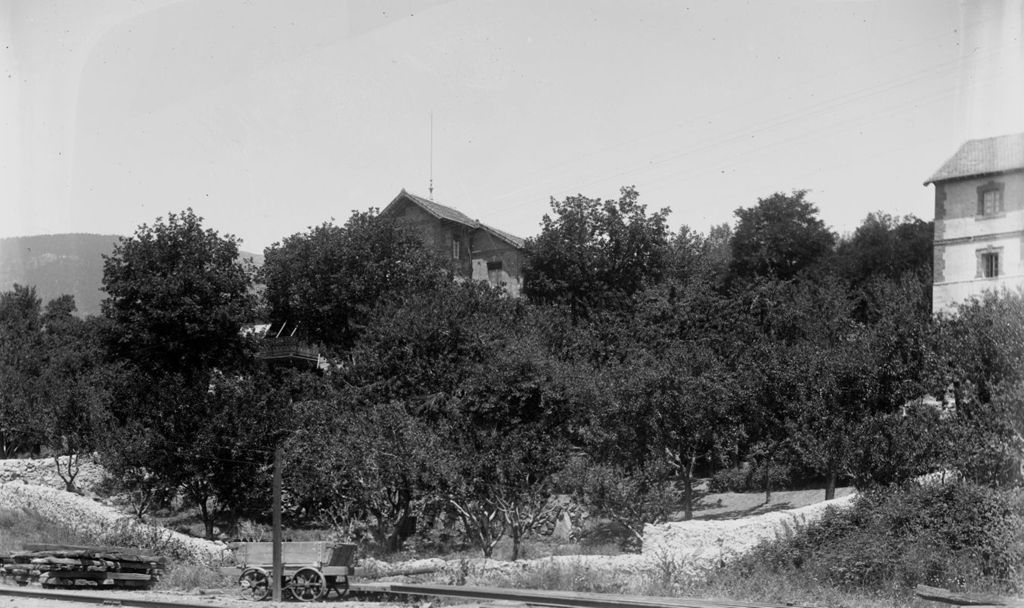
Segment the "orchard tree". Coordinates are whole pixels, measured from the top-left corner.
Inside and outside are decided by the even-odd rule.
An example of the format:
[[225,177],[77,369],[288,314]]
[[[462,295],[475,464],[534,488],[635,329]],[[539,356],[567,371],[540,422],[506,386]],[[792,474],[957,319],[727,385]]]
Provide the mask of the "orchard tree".
[[400,298],[414,292],[430,289],[448,279],[441,261],[425,247],[414,232],[389,218],[380,217],[374,208],[364,212],[354,212],[343,227],[327,223],[288,237],[266,249],[260,277],[266,287],[264,298],[269,308],[270,321],[297,324],[306,336],[334,348],[350,348],[376,304],[386,298]]
[[892,216],[883,212],[868,214],[850,237],[839,240],[832,261],[837,273],[856,287],[864,285],[877,278],[896,280],[906,273],[931,275],[934,222],[926,222],[911,215],[906,217]]
[[581,195],[568,197],[563,201],[551,200],[552,214],[543,216],[541,235],[527,241],[523,292],[532,302],[568,305],[574,318],[584,317],[594,308],[619,307],[628,302],[628,298],[648,284],[660,281],[665,274],[669,261],[667,208],[648,215],[635,188],[625,186],[617,200],[590,199]]
[[96,318],[85,320],[74,317],[75,306],[73,296],[65,295],[48,303],[42,317],[45,356],[40,385],[45,409],[39,421],[44,432],[45,442],[55,462],[58,474],[64,482],[67,491],[76,491],[75,480],[80,470],[81,458],[95,450],[100,436],[107,423],[110,386],[114,378],[109,368],[104,364],[100,328],[103,320]]
[[[195,501],[203,512],[208,535],[212,534],[212,499],[229,458],[220,457],[244,437],[237,425],[228,432],[223,426],[244,421],[250,414],[246,400],[225,397],[220,378],[244,377],[252,363],[252,346],[240,329],[253,318],[252,264],[239,260],[239,240],[202,227],[202,220],[191,209],[140,227],[132,237],[120,241],[104,263],[103,285],[108,295],[102,306],[109,323],[108,357],[123,370],[122,385],[116,392],[111,411],[115,428],[145,428],[146,441],[111,443],[107,449],[130,445],[133,462],[108,454],[125,469],[146,469],[165,488],[178,488]],[[264,434],[244,438],[259,443]],[[250,430],[266,434],[267,426]]]
[[748,280],[755,277],[769,277],[783,280],[793,278],[800,271],[818,260],[832,249],[836,237],[817,216],[818,210],[815,205],[806,199],[807,190],[795,190],[791,194],[775,193],[768,197],[759,199],[756,207],[736,209],[737,224],[731,242],[732,251],[731,272],[734,277]]
[[41,301],[36,294],[35,288],[16,284],[11,291],[0,293],[0,457],[11,458],[36,447],[43,441],[39,421],[44,415],[41,394],[41,375],[43,364],[43,335],[41,329]]
[[1024,381],[1024,290],[989,292],[960,305],[955,314],[940,316],[936,324],[936,370],[933,381],[937,394],[943,394],[955,406],[955,415],[952,419],[953,435],[948,463],[979,483],[994,485],[1021,483],[1020,464],[1024,459],[1023,391]]
[[355,521],[367,521],[375,544],[388,551],[400,551],[413,529],[418,506],[432,498],[432,492],[437,487],[439,454],[443,452],[437,425],[428,425],[411,413],[408,404],[399,402],[375,403],[362,400],[359,391],[349,387],[341,391],[335,399],[306,401],[296,404],[298,423],[286,443],[286,484],[300,498],[300,505],[310,517],[351,536]]
[[247,358],[247,342],[240,331],[242,324],[253,320],[253,264],[239,259],[239,240],[231,235],[222,236],[212,229],[203,229],[201,217],[188,210],[159,219],[152,225],[142,225],[132,237],[119,240],[111,255],[104,257],[103,287],[108,296],[102,303],[104,315],[112,322],[110,349],[115,358],[130,361],[157,373],[176,372],[205,385],[210,370],[235,365]]
[[[512,538],[512,560],[519,559],[523,539],[552,516],[549,499],[554,492],[555,475],[562,468],[568,453],[573,403],[563,398],[553,378],[559,372],[548,356],[542,340],[527,323],[507,317],[497,321],[481,317],[472,327],[475,332],[490,343],[489,353],[482,363],[473,366],[471,375],[450,401],[446,416],[448,433],[444,439],[449,455],[444,477],[449,501],[478,546],[488,558],[495,543],[506,533]],[[508,338],[500,339],[503,326]]]
[[106,374],[95,320],[84,321],[74,316],[75,307],[73,297],[68,295],[58,297],[43,307],[33,288],[16,285],[12,291],[0,294],[0,444],[2,455],[9,457],[46,446],[55,459],[59,473],[69,491],[73,491],[80,457],[93,450],[97,433],[102,425],[106,409]]
[[673,236],[670,243],[671,250],[670,277],[682,284],[702,282],[717,288],[722,286],[727,278],[732,256],[731,248],[732,230],[728,223],[712,227],[706,235],[684,226]]

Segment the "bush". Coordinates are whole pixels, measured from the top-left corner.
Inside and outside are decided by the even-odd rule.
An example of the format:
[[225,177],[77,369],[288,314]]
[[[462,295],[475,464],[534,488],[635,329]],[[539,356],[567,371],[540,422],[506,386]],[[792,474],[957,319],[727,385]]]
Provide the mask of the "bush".
[[879,591],[925,584],[983,591],[993,590],[1016,591],[1022,587],[1024,568],[1024,491],[999,491],[963,482],[941,485],[920,485],[912,483],[863,495],[849,511],[830,511],[819,521],[805,527],[791,535],[762,545],[727,568],[731,575],[755,576],[767,570],[770,574],[807,577],[816,582],[850,590]]

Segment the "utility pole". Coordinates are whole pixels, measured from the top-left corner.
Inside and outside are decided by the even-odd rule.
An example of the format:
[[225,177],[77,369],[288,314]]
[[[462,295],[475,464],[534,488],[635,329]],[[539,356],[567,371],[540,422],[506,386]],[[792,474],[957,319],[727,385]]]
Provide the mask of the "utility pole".
[[272,578],[271,583],[272,601],[279,603],[282,599],[281,583],[283,578],[281,506],[282,498],[282,449],[279,445],[275,450],[272,489],[273,496],[272,503]]

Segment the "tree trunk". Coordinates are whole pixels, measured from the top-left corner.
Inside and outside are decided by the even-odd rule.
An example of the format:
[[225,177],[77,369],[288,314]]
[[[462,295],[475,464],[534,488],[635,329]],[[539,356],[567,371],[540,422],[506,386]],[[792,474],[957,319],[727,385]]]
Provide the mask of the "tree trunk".
[[212,515],[208,509],[206,497],[201,500],[198,500],[201,512],[201,517],[204,525],[205,533],[205,537],[210,540],[214,539],[213,528],[214,528]]
[[827,473],[827,476],[825,492],[825,501],[832,500],[836,497],[835,496],[837,477],[836,471],[830,468]]
[[681,472],[683,479],[683,495],[684,521],[690,521],[693,517],[693,475],[695,468],[696,456],[691,455],[687,466]]
[[66,469],[62,468],[59,455],[54,455],[53,457],[58,475],[65,484],[66,492],[79,493],[74,483],[76,477],[79,471],[79,454],[67,454]]
[[771,461],[770,457],[766,459],[763,472],[763,480],[765,492],[765,505],[770,504],[771,500],[771,479],[770,475]]
[[511,561],[515,561],[519,559],[521,547],[521,538],[522,534],[519,525],[513,525],[511,529],[512,543],[512,548]]

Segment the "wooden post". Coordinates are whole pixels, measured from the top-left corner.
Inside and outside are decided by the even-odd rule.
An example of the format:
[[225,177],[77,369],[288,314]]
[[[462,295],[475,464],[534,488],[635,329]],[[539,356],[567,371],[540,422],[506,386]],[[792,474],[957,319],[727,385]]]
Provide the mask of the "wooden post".
[[277,447],[274,454],[272,512],[272,578],[271,582],[272,598],[273,602],[280,602],[282,598],[281,584],[283,576],[282,549],[281,497],[282,493],[282,447]]

